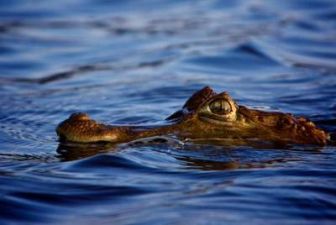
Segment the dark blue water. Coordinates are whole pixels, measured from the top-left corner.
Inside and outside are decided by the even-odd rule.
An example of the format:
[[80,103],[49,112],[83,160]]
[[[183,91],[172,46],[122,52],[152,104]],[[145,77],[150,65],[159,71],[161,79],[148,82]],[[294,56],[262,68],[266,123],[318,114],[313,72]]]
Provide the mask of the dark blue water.
[[309,146],[293,146],[288,149],[256,148],[249,146],[228,147],[185,143],[172,139],[165,143],[137,145],[127,144],[119,146],[74,146],[60,147],[54,128],[71,113],[78,111],[88,112],[93,118],[107,123],[130,124],[156,124],[181,107],[185,100],[195,91],[208,84],[218,91],[227,91],[241,104],[265,110],[279,110],[307,117],[329,132],[336,131],[336,2],[332,0],[301,0],[181,1],[156,0],[137,1],[73,0],[43,1],[0,0],[0,224],[257,224],[334,224],[336,219],[336,149],[333,145],[320,148]]

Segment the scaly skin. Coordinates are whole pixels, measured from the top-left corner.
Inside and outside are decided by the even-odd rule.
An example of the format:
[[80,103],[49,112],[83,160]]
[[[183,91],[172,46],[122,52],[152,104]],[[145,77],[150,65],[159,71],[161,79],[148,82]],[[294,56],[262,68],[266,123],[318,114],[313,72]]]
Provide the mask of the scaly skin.
[[68,119],[59,124],[56,130],[61,140],[76,142],[97,142],[102,141],[119,143],[126,142],[141,138],[164,135],[173,135],[183,139],[187,139],[203,141],[210,140],[221,140],[230,144],[241,143],[248,143],[248,141],[264,141],[278,143],[325,145],[330,138],[326,132],[316,127],[314,123],[302,117],[296,117],[292,115],[278,112],[267,112],[258,110],[250,109],[244,106],[237,105],[233,99],[225,92],[217,94],[209,87],[205,87],[194,94],[185,104],[182,109],[176,112],[166,119],[172,123],[166,125],[151,127],[127,126],[116,126],[99,123],[89,118],[88,114],[82,113],[72,114]]

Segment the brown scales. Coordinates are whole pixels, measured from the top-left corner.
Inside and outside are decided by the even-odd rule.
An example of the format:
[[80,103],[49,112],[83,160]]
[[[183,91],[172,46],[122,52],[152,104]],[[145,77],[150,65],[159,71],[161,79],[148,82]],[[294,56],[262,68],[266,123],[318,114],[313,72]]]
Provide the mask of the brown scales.
[[[139,138],[163,135],[174,135],[181,138],[196,139],[236,139],[240,140],[249,139],[255,139],[262,141],[280,142],[298,144],[306,144],[325,145],[329,139],[329,134],[322,130],[316,127],[314,123],[302,117],[296,117],[290,114],[278,112],[269,112],[247,108],[236,104],[234,100],[225,92],[217,94],[209,87],[205,87],[195,93],[187,100],[182,109],[177,111],[167,118],[173,122],[171,124],[153,127],[123,126],[116,126],[99,123],[89,118],[88,114],[82,113],[73,114],[59,125],[56,130],[62,141],[63,140],[78,142],[91,142],[104,141],[120,143],[134,140]],[[225,104],[230,105],[231,109],[227,114],[216,114],[220,109],[212,111],[210,103],[214,101],[221,101],[220,105]]]

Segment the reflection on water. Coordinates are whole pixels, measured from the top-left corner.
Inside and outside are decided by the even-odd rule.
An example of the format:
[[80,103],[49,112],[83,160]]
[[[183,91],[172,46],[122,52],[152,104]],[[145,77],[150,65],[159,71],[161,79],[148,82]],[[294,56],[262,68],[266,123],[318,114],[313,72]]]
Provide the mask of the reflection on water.
[[[140,139],[126,144],[118,145],[107,143],[94,143],[90,144],[68,143],[62,143],[58,146],[57,151],[59,154],[58,158],[64,161],[70,161],[82,159],[102,153],[121,153],[129,149],[134,149],[138,151],[149,146],[150,148],[165,149],[174,147],[175,150],[187,152],[188,151],[204,151],[204,148],[208,148],[215,157],[218,153],[219,161],[212,159],[205,159],[203,154],[201,158],[193,157],[187,154],[178,155],[171,154],[175,159],[181,162],[186,169],[213,170],[223,170],[261,168],[272,166],[278,163],[283,163],[298,160],[294,158],[285,156],[278,158],[278,156],[274,155],[275,158],[264,160],[260,158],[256,161],[255,159],[251,160],[248,155],[246,155],[235,157],[232,151],[238,151],[241,149],[246,149],[248,154],[254,151],[264,151],[268,148],[273,147],[273,150],[289,151],[294,147],[288,147],[271,145],[266,143],[260,143],[259,145],[238,147],[236,146],[222,145],[218,143],[209,144],[209,141],[207,144],[191,143],[185,143],[171,140],[164,137],[154,138]],[[319,151],[319,147],[314,147],[303,149],[306,151]]]
[[336,192],[335,147],[331,145],[317,149],[311,146],[276,146],[267,144],[231,146],[220,143],[182,142],[173,138],[128,143],[123,145],[101,144],[87,145],[58,143],[54,128],[73,112],[83,111],[106,123],[129,124],[160,124],[166,116],[179,109],[191,93],[206,85],[212,86],[218,91],[228,91],[240,104],[265,110],[277,110],[305,116],[335,135],[336,57],[335,24],[336,4],[331,0],[242,1],[238,0],[222,1],[94,1],[89,0],[63,1],[13,1],[0,1],[0,170],[0,224],[71,224],[203,224],[263,224],[333,224],[336,218]]

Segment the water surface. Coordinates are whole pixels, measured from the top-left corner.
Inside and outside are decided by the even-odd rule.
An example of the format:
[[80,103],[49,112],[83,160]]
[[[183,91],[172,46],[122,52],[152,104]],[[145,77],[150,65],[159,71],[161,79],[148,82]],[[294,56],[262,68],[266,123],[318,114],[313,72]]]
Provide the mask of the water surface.
[[167,143],[129,144],[118,146],[60,146],[54,130],[57,124],[74,112],[81,111],[87,112],[94,118],[107,123],[130,124],[159,124],[170,114],[178,109],[193,92],[207,85],[211,86],[217,91],[227,91],[241,104],[260,109],[283,111],[307,117],[329,132],[336,132],[336,3],[332,0],[295,0],[277,1],[273,0],[215,1],[114,1],[92,0],[24,1],[0,1],[0,220],[1,224],[228,224],[333,224],[336,219],[336,148],[332,146],[317,148],[313,146],[292,146],[287,149],[282,148],[241,146],[231,148],[223,146],[186,143],[170,138]]

